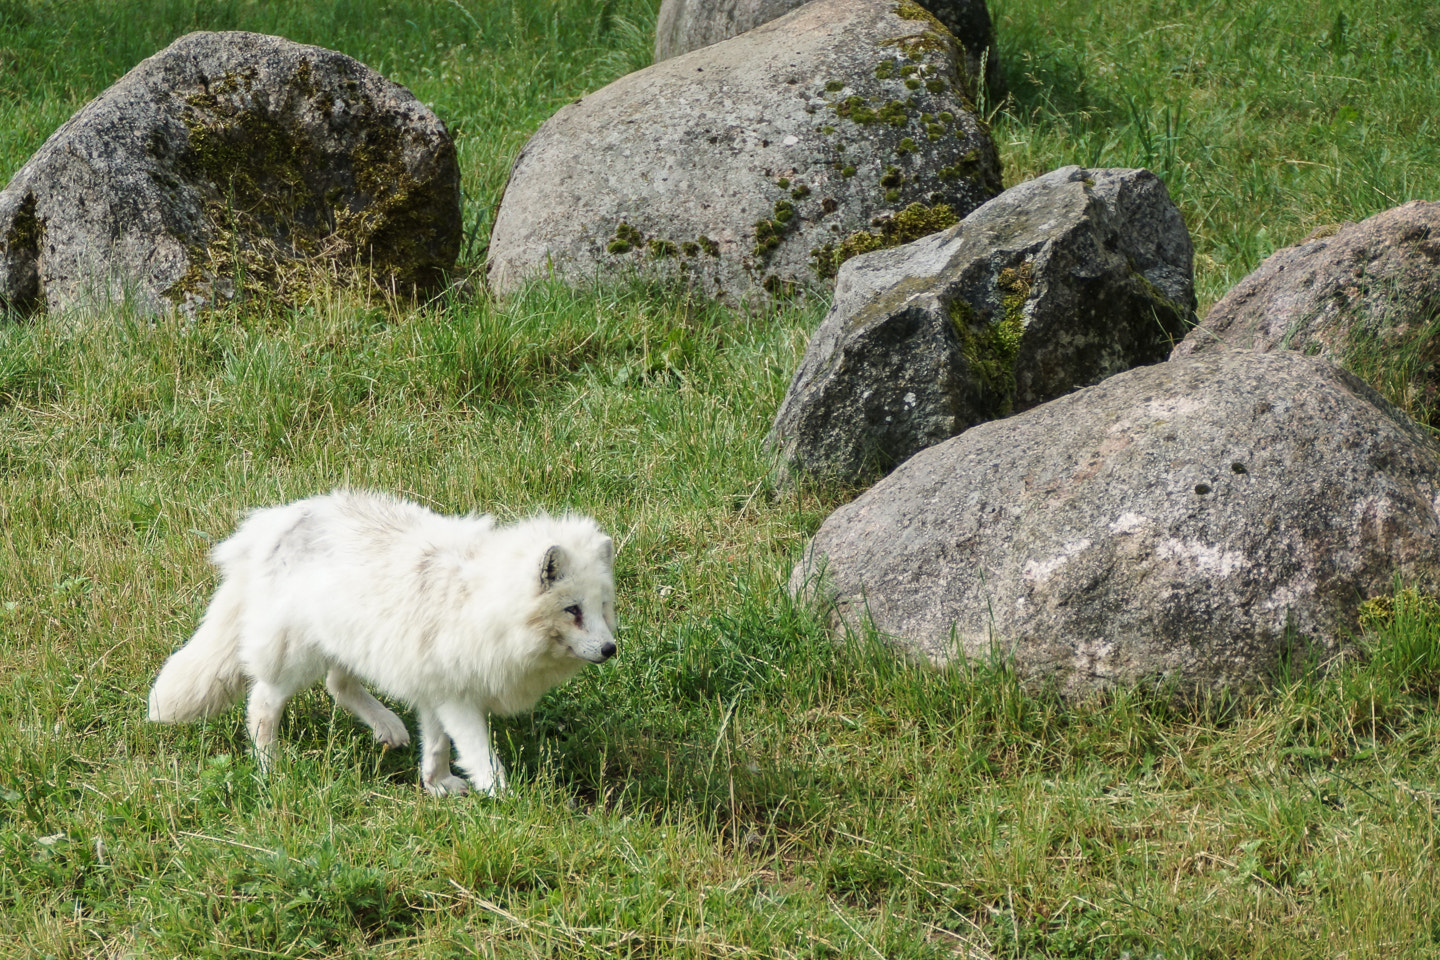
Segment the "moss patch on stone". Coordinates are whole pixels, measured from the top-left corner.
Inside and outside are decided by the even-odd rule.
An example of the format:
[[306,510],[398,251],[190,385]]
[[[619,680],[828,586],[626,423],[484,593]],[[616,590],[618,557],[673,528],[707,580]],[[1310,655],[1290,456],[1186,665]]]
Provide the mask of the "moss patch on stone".
[[789,199],[782,198],[775,201],[772,210],[772,217],[759,220],[754,224],[755,234],[754,256],[762,262],[766,261],[788,233],[794,229],[796,215],[793,203]]
[[1029,297],[1033,281],[1031,264],[1027,261],[1022,261],[1018,266],[1001,269],[997,279],[997,286],[1004,291],[1001,302],[1004,312],[1003,324],[1008,324],[1017,339],[1023,331],[1023,308]]
[[39,284],[38,263],[39,253],[44,241],[44,223],[37,215],[37,202],[33,193],[27,196],[15,214],[5,235],[6,250],[12,263],[12,288],[8,302],[0,299],[0,303],[19,312],[29,312],[37,306],[41,293]]
[[949,181],[957,179],[973,179],[980,171],[980,155],[978,149],[973,148],[954,163],[940,167],[937,171],[937,176],[943,181]]
[[876,112],[863,97],[853,95],[843,100],[831,105],[838,117],[849,120],[863,126],[877,122],[878,118]]
[[895,15],[901,19],[922,22],[930,29],[948,34],[949,30],[931,12],[912,0],[902,0],[894,9]]
[[983,408],[990,417],[1002,417],[1011,413],[1016,389],[1015,365],[1024,333],[1023,310],[1011,309],[1008,295],[1005,299],[1005,311],[999,318],[988,321],[978,316],[969,303],[957,298],[948,308],[961,350],[971,376],[981,395]]
[[893,215],[880,220],[878,232],[859,231],[848,236],[837,245],[833,243],[811,250],[812,268],[821,279],[833,278],[842,264],[855,256],[875,250],[902,245],[947,228],[958,222],[959,218],[948,204],[941,203],[930,206],[916,202]]
[[624,255],[644,245],[645,241],[644,235],[637,229],[625,221],[621,221],[616,227],[614,234],[606,246],[607,252],[617,255]]
[[[329,116],[334,98],[316,91],[309,65],[302,62],[287,87],[292,99],[272,107],[258,108],[248,94],[255,77],[246,72],[225,75],[186,99],[182,117],[188,140],[177,162],[177,172],[202,189],[201,205],[209,235],[190,250],[190,269],[164,295],[181,304],[238,294],[241,282],[259,284],[281,298],[312,284],[318,274],[347,286],[375,284],[392,291],[437,286],[459,250],[458,205],[453,243],[442,239],[436,211],[446,208],[441,179],[420,183],[406,167],[404,134],[394,118],[380,117],[373,103],[358,95],[350,105],[351,122],[363,131],[348,152],[328,153],[305,128],[305,109]],[[437,257],[437,247],[454,249]]]

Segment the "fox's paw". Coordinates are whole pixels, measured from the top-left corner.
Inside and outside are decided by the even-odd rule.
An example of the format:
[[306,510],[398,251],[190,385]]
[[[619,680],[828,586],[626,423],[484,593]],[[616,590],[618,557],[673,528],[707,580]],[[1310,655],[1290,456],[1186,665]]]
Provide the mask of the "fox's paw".
[[431,794],[435,796],[463,796],[469,793],[469,786],[465,778],[452,774],[447,774],[446,776],[424,781],[424,787]]
[[388,718],[382,718],[374,727],[374,735],[376,740],[387,748],[401,748],[409,745],[411,741],[410,734],[402,721],[392,713]]

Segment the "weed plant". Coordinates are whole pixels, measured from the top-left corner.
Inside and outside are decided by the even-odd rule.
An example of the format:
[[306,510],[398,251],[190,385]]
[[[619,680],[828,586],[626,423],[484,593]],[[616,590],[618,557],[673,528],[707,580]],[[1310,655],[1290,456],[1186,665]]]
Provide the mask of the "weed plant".
[[[1293,672],[1257,696],[1190,700],[1134,690],[1075,705],[1019,683],[1002,662],[937,670],[908,663],[870,636],[835,646],[815,613],[789,602],[782,586],[808,535],[851,490],[772,490],[761,441],[823,302],[742,316],[676,290],[635,282],[579,292],[539,283],[504,304],[460,291],[429,304],[360,301],[322,284],[290,304],[256,291],[230,309],[186,322],[109,313],[9,319],[0,335],[0,957],[573,957],[1372,958],[1440,956],[1436,856],[1440,609],[1404,586],[1370,605],[1350,655]],[[532,714],[495,724],[516,789],[504,800],[430,798],[417,785],[413,751],[384,752],[318,689],[292,701],[275,770],[263,777],[249,757],[240,710],[209,722],[160,728],[145,722],[145,694],[159,664],[193,629],[215,583],[204,556],[246,510],[346,484],[394,491],[449,512],[575,508],[601,517],[617,541],[622,655],[548,695]],[[996,0],[991,5],[1015,100],[987,106],[1013,182],[1065,163],[1150,166],[1166,177],[1196,238],[1201,299],[1212,299],[1276,245],[1438,190],[1433,114],[1440,17],[1422,2],[1346,4]],[[491,208],[518,146],[555,107],[647,61],[655,4],[642,0],[271,3],[0,1],[0,175],[10,175],[61,121],[135,62],[189,29],[258,29],[346,51],[417,91],[456,133],[465,177],[468,269],[482,260]]]

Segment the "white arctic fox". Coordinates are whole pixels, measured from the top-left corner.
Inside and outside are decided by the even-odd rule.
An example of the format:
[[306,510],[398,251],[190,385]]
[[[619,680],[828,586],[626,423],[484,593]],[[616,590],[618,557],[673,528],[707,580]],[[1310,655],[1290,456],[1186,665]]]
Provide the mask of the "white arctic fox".
[[537,516],[509,526],[496,526],[491,516],[446,517],[402,500],[369,493],[340,491],[250,513],[234,534],[211,551],[222,579],[194,637],[166,661],[149,696],[149,719],[168,723],[212,716],[237,703],[247,678],[250,682],[247,723],[260,763],[269,761],[286,701],[324,676],[333,698],[371,727],[379,741],[394,748],[410,743],[403,721],[367,692],[361,680],[416,708],[420,723],[422,784],[434,795],[467,793],[466,781],[450,772],[451,743],[475,788],[495,795],[505,788],[505,768],[491,750],[487,713],[512,714],[530,709],[542,694],[590,663],[601,663],[616,654],[612,540],[590,518]]

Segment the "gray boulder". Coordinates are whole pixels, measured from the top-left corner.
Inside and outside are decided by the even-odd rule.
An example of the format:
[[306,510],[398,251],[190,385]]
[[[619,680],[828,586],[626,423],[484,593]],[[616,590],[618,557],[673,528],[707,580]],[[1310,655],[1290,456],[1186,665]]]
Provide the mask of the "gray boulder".
[[986,424],[921,453],[825,521],[789,580],[792,591],[832,605],[836,623],[856,629],[868,618],[882,635],[932,660],[1010,656],[1022,676],[1050,681],[1072,696],[1118,684],[1161,680],[1186,688],[1244,687],[1267,679],[1287,657],[1296,665],[1337,652],[1354,633],[1362,601],[1389,593],[1398,574],[1428,594],[1440,588],[1440,469],[1435,442],[1355,376],[1319,357],[1230,351],[1183,358],[1125,373],[1007,420]]
[[847,243],[878,244],[908,231],[917,236],[948,225],[1000,191],[1000,167],[993,141],[971,111],[955,41],[932,17],[888,0],[817,0],[747,33],[634,73],[558,111],[530,140],[515,163],[493,226],[488,274],[495,291],[505,294],[530,277],[552,271],[577,282],[639,270],[688,277],[699,289],[734,302],[752,302],[833,280],[835,252]]
[[1223,347],[1269,350],[1279,347],[1329,356],[1344,364],[1358,352],[1399,352],[1421,333],[1433,340],[1433,327],[1440,314],[1440,203],[1413,201],[1363,220],[1319,231],[1302,243],[1277,251],[1227,293],[1175,350],[1176,357]]
[[141,63],[61,126],[0,193],[0,301],[14,309],[62,309],[89,301],[126,301],[143,312],[200,305],[235,296],[237,279],[274,289],[313,277],[312,270],[343,277],[360,263],[389,289],[434,286],[455,263],[461,236],[459,180],[455,150],[442,122],[404,89],[345,55],[271,36],[231,32],[188,34]]
[[[656,62],[725,40],[768,22],[804,4],[808,0],[663,0],[657,20],[654,58]],[[918,5],[933,15],[953,34],[963,47],[967,75],[975,80],[983,77],[990,99],[998,101],[1006,95],[1005,77],[993,42],[992,22],[985,0],[926,0]]]
[[1161,180],[1148,171],[1067,167],[1004,191],[950,230],[898,247],[849,260],[840,271],[832,307],[813,337],[778,412],[768,441],[777,454],[781,483],[800,473],[856,484],[976,424],[1017,412],[1138,365],[1162,361],[1193,320],[1192,244],[1184,222]]

